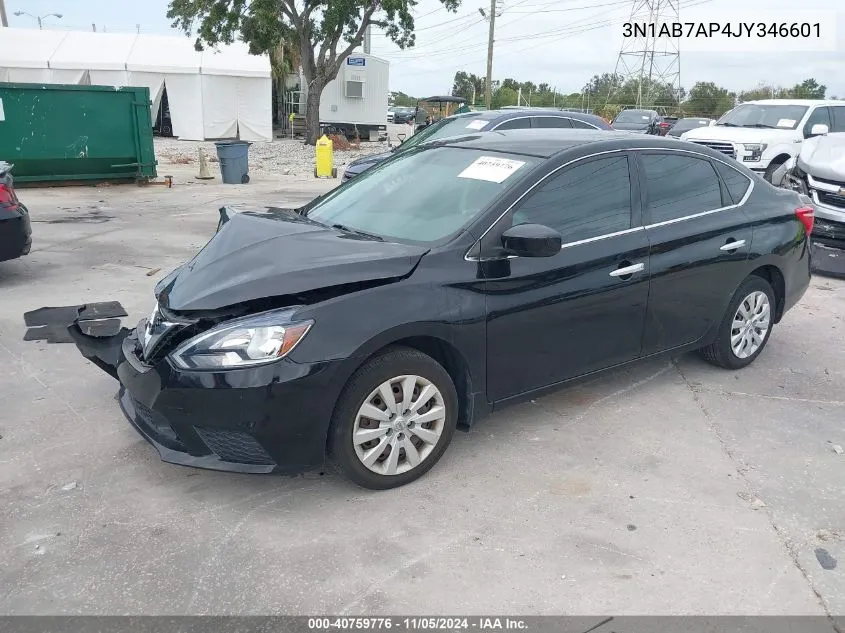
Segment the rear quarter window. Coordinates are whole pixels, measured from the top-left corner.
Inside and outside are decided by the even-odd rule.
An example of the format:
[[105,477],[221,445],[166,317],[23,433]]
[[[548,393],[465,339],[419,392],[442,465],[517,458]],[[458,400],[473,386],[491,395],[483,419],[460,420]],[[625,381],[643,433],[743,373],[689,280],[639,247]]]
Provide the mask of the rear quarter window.
[[738,171],[714,159],[713,163],[726,186],[733,204],[738,204],[743,198],[751,185],[750,179]]

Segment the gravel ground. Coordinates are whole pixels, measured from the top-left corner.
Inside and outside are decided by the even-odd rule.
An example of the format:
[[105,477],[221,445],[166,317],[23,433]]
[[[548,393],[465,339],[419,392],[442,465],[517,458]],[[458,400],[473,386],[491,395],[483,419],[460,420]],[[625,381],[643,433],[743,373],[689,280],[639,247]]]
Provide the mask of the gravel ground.
[[[280,174],[302,177],[312,175],[315,163],[315,148],[304,144],[301,140],[285,139],[277,139],[272,142],[254,142],[249,149],[249,168],[251,173]],[[217,163],[216,150],[213,142],[185,141],[172,138],[155,137],[154,142],[156,157],[160,166],[173,165],[198,165],[198,148],[203,149],[210,162]],[[353,161],[364,156],[387,151],[388,147],[387,142],[361,142],[360,147],[344,150],[334,149],[334,165],[341,174],[344,167]],[[390,132],[396,144],[396,134],[391,128]],[[400,131],[407,133],[406,129]]]

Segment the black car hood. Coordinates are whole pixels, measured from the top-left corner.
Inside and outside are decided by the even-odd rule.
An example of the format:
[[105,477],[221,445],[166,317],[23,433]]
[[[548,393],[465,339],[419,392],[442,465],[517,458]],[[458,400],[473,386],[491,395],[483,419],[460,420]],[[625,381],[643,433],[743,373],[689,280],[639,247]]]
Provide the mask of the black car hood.
[[352,162],[346,167],[346,171],[353,173],[359,173],[389,158],[393,155],[393,152],[386,152],[360,158]]
[[214,310],[257,299],[295,294],[338,285],[403,277],[411,272],[428,249],[424,247],[379,241],[338,230],[308,221],[294,211],[278,209],[238,213],[229,219],[194,258],[170,274],[156,286],[156,296],[162,307],[177,311]]

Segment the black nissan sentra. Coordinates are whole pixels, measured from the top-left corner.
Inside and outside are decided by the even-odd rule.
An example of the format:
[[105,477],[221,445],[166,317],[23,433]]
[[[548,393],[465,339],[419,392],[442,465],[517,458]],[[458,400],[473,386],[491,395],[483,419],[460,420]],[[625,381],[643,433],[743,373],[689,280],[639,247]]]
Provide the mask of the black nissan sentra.
[[84,355],[120,380],[120,405],[131,422],[168,462],[239,472],[295,472],[322,466],[328,455],[359,485],[376,489],[404,485],[426,472],[444,454],[456,428],[467,428],[504,405],[529,398],[583,376],[659,354],[697,350],[712,364],[739,370],[759,357],[781,317],[803,296],[810,279],[808,239],[814,210],[798,193],[772,187],[742,165],[704,147],[662,138],[603,131],[544,129],[473,134],[425,144],[373,168],[303,208],[222,213],[221,227],[195,257],[157,284],[153,313],[133,330],[108,338],[87,337],[76,323],[70,329]]

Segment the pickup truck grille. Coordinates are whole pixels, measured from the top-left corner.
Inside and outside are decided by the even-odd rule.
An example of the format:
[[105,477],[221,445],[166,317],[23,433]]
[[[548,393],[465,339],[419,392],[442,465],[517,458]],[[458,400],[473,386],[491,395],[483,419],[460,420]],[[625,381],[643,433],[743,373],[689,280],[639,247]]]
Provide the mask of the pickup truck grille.
[[816,190],[818,197],[819,203],[839,208],[845,210],[845,196],[834,194],[829,192],[825,192],[820,190]]
[[728,142],[712,141],[691,141],[694,143],[707,147],[730,157],[736,159],[736,151],[733,144]]

